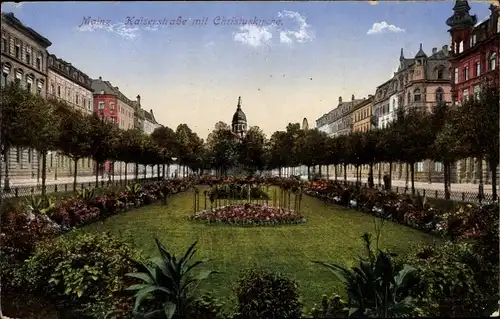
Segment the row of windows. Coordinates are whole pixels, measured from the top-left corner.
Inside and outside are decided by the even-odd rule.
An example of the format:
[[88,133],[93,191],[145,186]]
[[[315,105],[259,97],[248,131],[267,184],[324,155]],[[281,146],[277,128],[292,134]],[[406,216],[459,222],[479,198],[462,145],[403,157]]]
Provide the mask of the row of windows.
[[365,108],[366,109],[359,110],[361,111],[356,112],[354,118],[355,118],[355,122],[357,122],[366,118],[370,116],[370,110]]
[[[122,114],[124,114],[129,117],[132,117],[134,114],[134,112],[122,107],[118,106],[118,112]],[[105,102],[104,101],[100,101],[99,103],[98,101],[98,110],[104,110],[105,106]],[[110,101],[109,106],[110,111],[114,111],[115,109],[115,103]]]
[[8,36],[3,29],[2,31],[3,35],[2,36],[1,49],[3,53],[8,54],[14,57],[18,60],[30,66],[34,67],[39,70],[42,70],[43,64],[43,54],[39,51],[35,52],[34,53],[35,49],[29,45],[24,43],[18,39],[14,37],[10,37],[10,39],[15,44],[12,51],[10,43]]
[[[74,100],[72,99],[71,94],[71,89],[67,87],[66,86],[65,91],[66,101],[73,103],[79,106],[85,107],[89,110],[92,110],[92,105],[91,99],[87,99],[85,96],[81,96],[77,93],[74,94]],[[55,85],[51,82],[49,89],[49,93],[53,95],[55,94],[56,88],[55,90]],[[61,92],[61,86],[57,84],[57,97],[62,98],[63,98]]]
[[[41,79],[35,79],[34,74],[30,74],[24,75],[23,69],[16,69],[15,74],[15,82],[22,86],[24,88],[31,93],[36,93],[37,95],[41,95],[44,85],[44,81]],[[10,68],[4,67],[2,71],[1,82],[1,87],[5,87],[8,83],[8,76],[10,72]]]
[[[491,71],[496,70],[497,66],[496,60],[497,56],[498,55],[494,52],[489,56],[488,61],[488,70]],[[470,77],[469,68],[468,66],[467,66],[463,68],[462,73],[462,81],[468,81]],[[476,77],[481,75],[481,66],[480,62],[476,62],[474,65],[475,75]],[[459,73],[459,69],[455,67],[454,74],[454,83],[457,84],[460,82]]]
[[[481,89],[482,88],[478,85],[473,88],[473,96],[475,99],[479,99],[480,97]],[[470,98],[470,94],[469,89],[464,89],[462,92],[462,101],[465,101],[469,99]]]
[[233,131],[240,132],[246,130],[246,125],[242,124],[236,124],[234,125],[233,126]]

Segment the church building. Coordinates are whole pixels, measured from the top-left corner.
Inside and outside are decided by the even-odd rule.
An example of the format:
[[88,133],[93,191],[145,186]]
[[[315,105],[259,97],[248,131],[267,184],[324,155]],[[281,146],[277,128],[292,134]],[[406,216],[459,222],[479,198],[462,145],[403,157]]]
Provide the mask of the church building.
[[239,139],[241,139],[245,137],[247,130],[247,122],[245,113],[242,111],[241,106],[241,97],[239,97],[238,100],[237,109],[233,116],[231,129],[233,134]]

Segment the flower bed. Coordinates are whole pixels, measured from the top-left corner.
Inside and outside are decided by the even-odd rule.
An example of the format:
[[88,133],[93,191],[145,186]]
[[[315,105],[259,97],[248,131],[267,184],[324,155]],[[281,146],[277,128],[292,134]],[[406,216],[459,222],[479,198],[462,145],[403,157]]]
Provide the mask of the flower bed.
[[367,213],[421,230],[445,236],[468,238],[476,238],[482,235],[485,223],[493,222],[499,215],[492,212],[498,212],[498,205],[479,206],[466,203],[455,211],[446,213],[439,210],[428,203],[425,197],[418,196],[413,198],[408,195],[402,196],[391,192],[381,191],[374,189],[349,187],[333,181],[318,180],[310,182],[304,191],[307,195],[322,199],[327,202],[360,210]]
[[281,208],[277,208],[265,205],[247,203],[243,205],[230,205],[211,210],[206,210],[198,212],[191,216],[191,221],[200,221],[209,224],[225,224],[245,226],[269,226],[287,224],[296,224],[305,223],[306,221],[305,217],[293,211],[288,211]]
[[40,240],[49,237],[68,231],[73,228],[85,225],[128,210],[132,208],[150,204],[163,197],[163,194],[175,194],[191,187],[193,181],[181,180],[162,181],[141,185],[128,186],[126,190],[118,192],[113,192],[100,196],[93,196],[93,191],[88,189],[81,191],[78,195],[65,197],[56,202],[51,198],[32,197],[19,205],[13,207],[9,207],[2,213],[1,220],[2,227],[0,237],[3,243],[0,252],[22,259],[30,255],[35,243]]

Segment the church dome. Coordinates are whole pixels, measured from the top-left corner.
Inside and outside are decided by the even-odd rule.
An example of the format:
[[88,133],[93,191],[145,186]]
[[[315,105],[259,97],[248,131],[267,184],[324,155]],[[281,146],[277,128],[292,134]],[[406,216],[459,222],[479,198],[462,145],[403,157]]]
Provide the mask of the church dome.
[[246,123],[246,116],[244,112],[242,111],[241,106],[241,97],[239,97],[238,102],[237,109],[233,116],[232,121],[233,124],[238,123]]

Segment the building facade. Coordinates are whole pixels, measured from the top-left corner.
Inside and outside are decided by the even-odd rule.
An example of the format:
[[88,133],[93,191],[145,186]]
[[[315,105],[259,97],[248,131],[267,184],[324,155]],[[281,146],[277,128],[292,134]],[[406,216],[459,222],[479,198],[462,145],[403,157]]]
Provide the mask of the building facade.
[[[431,56],[426,55],[421,43],[420,47],[414,58],[406,58],[401,48],[398,71],[391,78],[376,89],[373,105],[373,128],[384,128],[396,119],[397,109],[419,108],[429,111],[438,103],[451,103],[450,68],[448,46],[443,46],[440,50],[432,47]],[[415,181],[441,182],[443,178],[442,165],[431,161],[424,161],[416,164],[415,175]],[[392,165],[392,178],[409,180],[409,170],[405,164]],[[389,171],[389,164],[379,164],[378,168],[379,176]]]
[[[109,81],[102,80],[102,76],[97,79],[92,80],[92,88],[94,91],[94,112],[99,116],[108,119],[112,122],[117,124],[119,128],[123,130],[134,129],[135,114],[135,104],[136,102],[129,99],[120,91],[118,87],[114,87]],[[114,164],[114,173],[120,175],[125,174],[125,163],[119,162]],[[135,164],[129,164],[126,170],[128,174],[134,174],[135,170]],[[112,169],[108,161],[103,168],[99,168],[104,172],[108,172]],[[143,168],[139,173],[144,172]]]
[[[93,99],[92,80],[84,73],[67,62],[57,57],[53,54],[49,54],[47,59],[48,75],[48,79],[47,98],[55,99],[64,101],[69,107],[85,115],[91,115],[93,112]],[[57,152],[50,152],[47,164],[47,174],[53,174],[56,181],[60,177],[69,177],[74,176],[74,163],[72,159]],[[82,158],[77,165],[77,174],[80,176],[89,176],[93,174],[94,169],[93,161],[89,158]]]
[[373,95],[369,95],[369,97],[360,103],[354,108],[352,117],[353,123],[353,132],[366,132],[371,129],[372,119]]
[[141,109],[143,116],[144,120],[143,125],[143,130],[145,134],[150,134],[157,128],[162,126],[156,121],[152,108],[149,112],[145,110]]
[[[486,84],[500,88],[500,21],[499,6],[490,5],[490,18],[478,23],[476,16],[470,14],[470,7],[467,1],[456,1],[453,11],[453,15],[447,19],[446,24],[450,27],[449,31],[451,39],[451,54],[450,59],[453,76],[451,85],[453,102],[459,105],[465,100],[471,98],[478,98],[483,85]],[[476,159],[471,158],[462,160],[457,163],[457,182],[476,183],[482,178],[485,183],[491,183],[491,174],[487,162]]]
[[[24,88],[34,94],[46,97],[47,87],[47,49],[52,43],[47,39],[32,29],[26,26],[11,13],[1,13],[1,68],[2,72],[1,81],[2,86],[12,82],[17,82]],[[11,179],[35,179],[40,180],[41,174],[38,163],[41,157],[34,150],[30,149],[15,148],[7,151],[6,155],[2,160],[2,174],[4,177],[4,185],[7,189]]]

